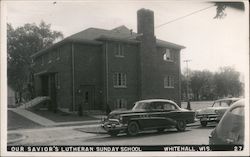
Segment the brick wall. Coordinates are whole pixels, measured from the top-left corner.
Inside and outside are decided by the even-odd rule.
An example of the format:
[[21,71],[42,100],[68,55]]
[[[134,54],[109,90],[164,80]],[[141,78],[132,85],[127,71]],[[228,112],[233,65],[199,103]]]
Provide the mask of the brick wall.
[[[71,83],[72,85],[71,74],[71,46],[70,44],[66,44],[61,46],[48,51],[49,52],[36,57],[34,60],[35,63],[33,67],[36,75],[35,76],[35,87],[36,95],[38,96],[42,95],[41,90],[41,81],[40,76],[46,74],[48,73],[45,71],[52,72],[56,72],[58,73],[59,87],[58,85],[56,89],[57,95],[57,104],[59,108],[65,108],[70,109],[72,105],[72,88]],[[52,55],[51,61],[49,64],[48,59],[48,53],[55,53],[55,52],[59,50],[60,50],[60,57],[57,59],[56,55]],[[41,59],[42,55],[44,55],[44,63],[45,64],[41,65]]]
[[[124,57],[116,57],[115,55],[115,51],[114,47],[115,47],[117,43],[113,42],[109,41],[107,45],[108,63],[108,92],[109,90],[108,97],[108,104],[110,105],[111,109],[115,108],[114,104],[115,104],[117,99],[125,99],[127,102],[127,108],[131,108],[132,107],[134,102],[138,100],[139,100],[138,95],[138,64],[138,53],[139,49],[137,44],[125,43],[126,42],[122,43],[121,44],[123,48]],[[125,73],[127,82],[126,83],[126,88],[118,88],[114,87],[113,80],[113,75],[116,71],[117,72]]]
[[77,107],[80,103],[83,103],[83,93],[81,93],[82,88],[84,88],[84,86],[90,86],[94,88],[94,102],[93,106],[88,107],[84,105],[84,109],[89,109],[91,110],[96,109],[98,110],[103,109],[103,89],[102,68],[102,46],[100,45],[93,45],[81,43],[76,43],[74,44],[75,64],[75,85],[76,99],[76,103]]

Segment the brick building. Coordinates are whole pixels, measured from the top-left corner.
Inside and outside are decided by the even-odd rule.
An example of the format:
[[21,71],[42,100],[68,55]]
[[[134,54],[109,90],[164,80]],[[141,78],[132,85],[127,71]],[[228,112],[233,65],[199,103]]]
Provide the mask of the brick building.
[[95,28],[90,28],[70,36],[46,49],[39,51],[32,56],[33,60],[36,95],[46,95],[51,97],[52,102],[51,107],[63,110],[74,111],[78,111],[80,104],[82,110],[105,110],[108,104],[111,109],[132,107],[134,102],[138,100],[152,98],[161,98],[170,99],[180,104],[181,93],[180,80],[180,50],[185,47],[175,44],[157,39],[154,34],[154,13],[146,9],[140,9],[137,13],[137,20],[138,24],[137,33],[133,32],[124,26],[117,27],[111,30],[107,30]]

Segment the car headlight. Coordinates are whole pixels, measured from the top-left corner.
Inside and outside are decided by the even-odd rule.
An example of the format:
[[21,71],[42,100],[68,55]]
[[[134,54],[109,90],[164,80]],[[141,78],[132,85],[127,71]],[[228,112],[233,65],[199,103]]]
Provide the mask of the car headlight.
[[218,110],[214,110],[215,114],[219,114]]

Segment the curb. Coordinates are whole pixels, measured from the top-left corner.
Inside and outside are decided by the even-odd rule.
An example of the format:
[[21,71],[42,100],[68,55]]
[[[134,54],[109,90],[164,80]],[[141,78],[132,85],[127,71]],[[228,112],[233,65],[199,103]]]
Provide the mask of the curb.
[[95,120],[97,121],[87,121],[75,123],[65,123],[52,125],[51,127],[55,127],[70,126],[77,126],[86,125],[101,124],[100,120]]
[[[11,144],[22,141],[22,140],[26,139],[26,136],[24,136],[20,134],[17,134],[22,136],[20,137],[15,139],[9,140],[7,140],[7,144]],[[13,134],[15,134],[14,132]],[[10,133],[10,135],[11,135],[11,134]]]

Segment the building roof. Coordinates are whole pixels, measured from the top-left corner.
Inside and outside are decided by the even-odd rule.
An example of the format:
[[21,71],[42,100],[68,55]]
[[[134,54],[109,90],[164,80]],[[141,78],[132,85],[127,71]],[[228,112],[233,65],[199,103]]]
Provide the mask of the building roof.
[[[36,57],[50,49],[54,48],[66,42],[80,42],[92,44],[101,44],[103,43],[99,40],[108,40],[125,42],[136,43],[140,43],[136,38],[137,36],[141,36],[140,35],[127,28],[127,27],[123,25],[110,30],[103,29],[97,28],[89,28],[78,33],[72,35],[55,44],[54,44],[48,48],[39,51],[30,57]],[[172,43],[158,39],[156,41],[157,46],[162,47],[168,47],[172,48],[181,49],[185,48],[184,46]]]

